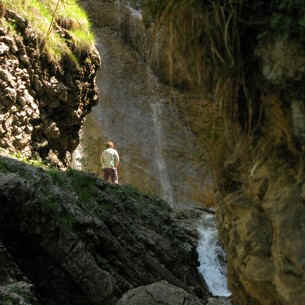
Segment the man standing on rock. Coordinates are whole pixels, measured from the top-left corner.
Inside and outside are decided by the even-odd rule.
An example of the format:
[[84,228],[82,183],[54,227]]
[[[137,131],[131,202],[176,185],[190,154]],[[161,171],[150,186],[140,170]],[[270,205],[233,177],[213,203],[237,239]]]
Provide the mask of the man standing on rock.
[[119,164],[120,160],[119,159],[119,155],[116,149],[114,149],[114,145],[112,141],[108,141],[106,144],[106,148],[102,153],[101,158],[101,162],[104,174],[104,178],[107,182],[110,178],[111,183],[118,184],[118,171],[117,171]]

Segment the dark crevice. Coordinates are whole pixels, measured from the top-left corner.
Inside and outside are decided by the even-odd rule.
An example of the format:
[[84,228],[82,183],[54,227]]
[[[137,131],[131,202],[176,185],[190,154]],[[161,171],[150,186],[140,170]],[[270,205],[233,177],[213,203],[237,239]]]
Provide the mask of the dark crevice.
[[4,244],[21,270],[30,281],[35,284],[36,290],[38,293],[38,297],[43,304],[48,305],[88,305],[92,304],[70,277],[68,273],[38,245],[42,242],[35,236],[28,236],[16,231],[14,232],[10,231],[8,232],[3,232],[1,238]]

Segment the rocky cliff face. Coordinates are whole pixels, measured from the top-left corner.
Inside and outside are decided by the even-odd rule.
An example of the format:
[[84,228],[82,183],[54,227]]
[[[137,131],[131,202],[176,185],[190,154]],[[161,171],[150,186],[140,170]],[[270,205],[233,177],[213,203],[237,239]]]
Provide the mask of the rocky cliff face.
[[[39,304],[131,304],[144,302],[158,304],[160,295],[169,292],[168,304],[187,301],[192,304],[206,303],[206,291],[196,268],[196,258],[192,237],[172,219],[169,207],[162,201],[141,195],[127,187],[110,186],[92,176],[70,171],[67,175],[53,171],[49,173],[3,158],[0,164],[0,255],[1,263],[0,302]],[[255,140],[262,145],[254,148],[253,143],[241,133],[236,146],[228,148],[230,156],[223,162],[222,193],[217,210],[218,225],[222,241],[227,251],[229,284],[235,305],[301,305],[305,304],[304,285],[304,174],[305,96],[303,88],[305,55],[303,45],[295,41],[271,37],[246,47],[257,64],[255,70],[256,77],[252,84],[259,103],[263,110],[258,111],[256,120],[261,121]],[[194,149],[198,139],[184,124],[178,105],[180,100],[186,101],[185,93],[161,83],[170,83],[169,58],[160,36],[156,41],[149,28],[145,28],[141,13],[124,1],[83,1],[83,5],[91,15],[97,36],[97,45],[102,57],[103,68],[98,80],[102,93],[102,103],[87,120],[81,135],[81,145],[77,151],[81,167],[100,173],[99,155],[106,140],[111,139],[115,141],[122,157],[121,182],[135,185],[147,192],[159,194],[171,203],[199,201],[204,197],[204,172]],[[85,53],[80,68],[66,57],[60,65],[52,66],[47,58],[38,53],[36,48],[37,38],[24,20],[9,10],[5,18],[14,19],[18,27],[18,35],[12,33],[3,25],[0,30],[0,83],[1,91],[0,120],[1,146],[13,152],[49,160],[62,168],[69,164],[72,152],[78,143],[78,133],[84,116],[96,102],[95,74],[100,60],[94,51]],[[178,63],[175,67],[175,85],[185,84]]]
[[[286,40],[275,36],[246,47],[252,60],[257,63],[254,74],[256,74],[251,90],[256,91],[258,103],[262,103],[260,132],[264,134],[266,142],[262,141],[259,149],[266,150],[261,155],[245,148],[245,157],[237,157],[242,141],[232,149],[232,154],[225,163],[226,188],[217,211],[219,228],[228,256],[228,274],[230,286],[233,293],[234,304],[276,305],[304,304],[304,270],[302,260],[305,245],[302,241],[303,229],[303,183],[304,179],[302,150],[304,145],[304,92],[303,88],[304,76],[304,52],[301,44],[293,40]],[[154,127],[154,120],[158,120],[162,127],[163,136],[162,153],[168,174],[167,180],[173,185],[174,198],[181,198],[179,194],[175,193],[182,181],[189,181],[185,176],[175,175],[174,167],[179,169],[176,173],[185,172],[184,166],[180,167],[178,159],[169,157],[164,150],[181,152],[182,159],[187,160],[185,152],[179,144],[173,147],[171,143],[194,143],[199,140],[193,135],[183,137],[184,127],[176,128],[175,122],[179,121],[179,113],[174,106],[182,95],[173,89],[162,85],[158,80],[169,81],[166,58],[156,57],[157,50],[166,50],[160,41],[148,42],[149,33],[144,29],[140,14],[122,1],[114,3],[102,1],[98,10],[95,3],[86,0],[85,5],[94,20],[100,43],[99,47],[105,59],[104,72],[101,76],[104,100],[101,108],[104,114],[96,115],[103,132],[100,138],[101,143],[107,138],[114,138],[132,166],[122,169],[122,178],[148,191],[156,192],[156,176],[164,187],[165,184],[158,173],[158,165],[151,166],[150,155],[157,161],[156,141],[152,141],[158,132]],[[198,193],[194,187],[190,187],[183,198],[189,198]],[[172,103],[168,103],[168,90],[178,98]],[[85,132],[84,145],[94,146]],[[118,136],[121,129],[126,130],[123,137]],[[132,168],[140,162],[142,168]],[[177,84],[181,80],[177,71]],[[87,126],[94,124],[94,117]],[[151,62],[156,63],[152,69]],[[247,76],[252,77],[250,70]],[[130,140],[130,134],[135,135]],[[132,66],[133,73],[129,73]],[[160,78],[156,79],[156,73]]]
[[[95,48],[83,52],[79,58],[78,64],[66,55],[60,63],[53,63],[45,53],[41,52],[40,44],[41,40],[27,22],[12,11],[7,10],[5,18],[16,25],[16,31],[13,31],[4,24],[0,26],[0,86],[1,90],[0,101],[0,146],[7,149],[12,153],[21,153],[24,157],[44,159],[63,168],[70,164],[72,153],[78,144],[78,133],[84,117],[97,102],[98,98],[95,82],[96,72],[100,65],[100,58]],[[65,35],[64,28],[61,35]]]
[[[70,165],[71,155],[78,143],[78,132],[82,125],[84,117],[97,102],[96,72],[100,64],[100,59],[96,49],[78,51],[77,60],[64,56],[61,62],[55,63],[39,48],[41,41],[25,20],[12,11],[6,10],[5,19],[17,25],[14,31],[3,22],[0,27],[0,86],[2,90],[0,98],[0,155],[0,224],[0,303],[4,305],[21,304],[38,305],[105,304],[110,305],[127,303],[134,293],[129,291],[144,285],[149,285],[144,289],[149,295],[150,285],[154,287],[150,304],[157,304],[154,294],[169,304],[182,301],[186,304],[205,304],[209,294],[204,281],[197,268],[198,260],[193,233],[182,227],[171,215],[172,211],[165,201],[141,194],[129,187],[110,186],[93,176],[70,170],[65,173],[45,167],[37,168],[11,158],[12,154],[21,158],[36,159],[27,162],[41,166],[45,161],[63,169]],[[155,116],[150,122],[158,129],[161,105],[155,107],[147,106]],[[162,157],[158,158],[157,168],[162,171]],[[161,142],[161,130],[156,131],[157,141]],[[56,29],[69,40],[64,29]],[[161,143],[153,153],[161,154]],[[170,288],[171,294],[165,294]]]
[[[78,132],[82,125],[84,117],[97,102],[96,73],[101,61],[95,49],[81,51],[77,56],[78,63],[65,55],[61,62],[55,63],[38,47],[42,42],[25,20],[8,9],[4,18],[16,24],[16,32],[2,24],[0,28],[0,134],[0,203],[1,207],[0,224],[0,303],[6,305],[51,305],[126,304],[136,297],[140,303],[144,296],[152,304],[158,304],[161,295],[163,303],[174,304],[181,301],[185,304],[206,304],[209,294],[204,281],[198,270],[198,259],[194,234],[181,226],[172,216],[172,211],[165,201],[141,194],[129,187],[111,186],[91,175],[71,170],[64,173],[54,169],[38,168],[13,159],[11,154],[18,157],[37,159],[28,163],[42,165],[45,161],[63,169],[70,165],[71,155],[78,143]],[[170,201],[174,199],[168,172],[164,169],[162,132],[160,125],[161,117],[169,115],[169,108],[163,109],[163,103],[150,97],[154,103],[145,105],[138,100],[128,111],[141,110],[140,114],[148,121],[149,130],[144,133],[147,156],[153,154],[157,161],[152,165],[151,157],[147,157],[151,179],[156,182],[147,183],[143,189],[159,189],[159,178],[167,187],[160,193]],[[108,58],[108,69],[119,64],[119,54],[123,55],[120,43],[117,51]],[[110,28],[105,28],[104,42],[118,43],[112,35],[106,35]],[[113,75],[114,88],[123,89],[118,83],[123,80]],[[154,132],[156,147],[148,142],[152,128]],[[122,92],[108,91],[112,101]],[[69,39],[64,29],[58,28],[62,35]],[[117,131],[122,137],[128,133],[121,129]],[[152,96],[150,84],[146,79],[148,91]],[[142,162],[142,157],[134,162],[129,161],[133,164]],[[105,80],[104,89],[111,84]],[[189,188],[179,191],[183,195]],[[148,68],[144,64],[139,70]],[[135,138],[142,139],[142,133]],[[128,54],[127,59],[134,60]]]
[[92,114],[88,117],[82,133],[78,157],[83,157],[82,167],[101,174],[99,156],[104,147],[105,140],[111,139],[116,143],[122,159],[120,170],[120,179],[121,183],[131,184],[146,192],[160,195],[171,204],[180,203],[200,202],[204,194],[204,186],[209,178],[205,169],[196,161],[198,157],[195,139],[181,119],[177,104],[185,98],[184,93],[179,92],[175,89],[162,83],[158,77],[162,78],[164,68],[162,56],[167,58],[162,50],[162,42],[154,39],[150,29],[145,27],[141,12],[130,6],[127,1],[81,1],[91,18],[97,41],[97,47],[101,53],[103,64],[97,85],[101,88],[101,103],[93,109]]
[[[288,305],[293,304],[300,305],[305,303],[304,284],[304,255],[305,251],[304,230],[305,209],[304,204],[304,178],[302,145],[304,145],[304,89],[301,83],[305,80],[304,67],[305,54],[299,42],[274,38],[258,46],[255,52],[261,64],[261,73],[264,84],[264,100],[268,107],[265,113],[265,127],[272,142],[267,157],[264,153],[264,158],[257,157],[255,164],[239,173],[243,178],[238,189],[233,192],[228,192],[217,209],[219,227],[228,255],[228,269],[230,286],[234,297],[234,304]],[[236,163],[234,169],[236,174],[238,166]]]
[[[31,305],[76,304],[105,304],[109,305],[116,304],[122,295],[131,289],[161,281],[166,281],[173,293],[172,299],[179,292],[181,301],[184,295],[190,302],[184,304],[203,304],[208,294],[203,280],[197,270],[197,254],[192,236],[172,218],[170,208],[164,201],[141,194],[129,187],[111,186],[93,176],[72,170],[65,173],[53,170],[42,170],[2,155],[0,162],[0,197],[1,213],[0,217],[1,263],[0,298],[1,304],[23,300]],[[127,295],[117,304],[126,304]],[[160,287],[154,290],[164,294],[164,288]],[[164,302],[172,303],[168,298],[164,298]],[[135,294],[130,291],[129,296]]]
[[[244,71],[252,87],[247,89],[254,93],[252,119],[259,123],[252,135],[259,144],[257,148],[249,138],[239,130],[226,139],[231,145],[224,146],[227,151],[219,153],[227,157],[220,160],[223,166],[220,188],[225,187],[217,210],[219,230],[228,255],[228,276],[234,304],[243,305],[277,305],[304,304],[304,270],[303,257],[305,244],[302,240],[304,206],[303,202],[305,113],[304,108],[304,49],[302,44],[294,40],[283,39],[276,35],[257,41],[252,38],[251,43],[244,37],[241,48],[247,50],[253,71]],[[94,134],[97,126],[102,129],[100,143],[109,138],[114,139],[128,164],[121,172],[123,181],[137,185],[147,191],[165,193],[169,198],[180,201],[203,198],[203,194],[194,187],[193,182],[202,184],[204,179],[196,177],[201,164],[189,162],[187,151],[181,147],[187,143],[196,143],[199,138],[185,130],[177,106],[180,98],[187,104],[187,98],[172,88],[161,84],[160,79],[168,84],[170,80],[168,70],[170,58],[166,55],[166,46],[162,45],[162,37],[150,36],[149,30],[143,26],[142,15],[123,1],[102,1],[97,4],[92,1],[82,1],[95,22],[95,29],[99,39],[99,48],[105,59],[105,64],[100,83],[103,90],[103,102],[95,117],[91,118],[84,132],[83,145],[86,157],[90,160],[91,147],[86,153],[86,146],[92,147],[98,138],[90,139],[89,134]],[[175,59],[175,85],[183,84],[183,78],[179,73],[179,60]],[[230,134],[230,129],[239,124],[250,113],[243,113],[223,132]],[[199,126],[192,128],[200,134],[202,126],[199,119]],[[230,92],[231,79],[228,79],[226,90]],[[187,172],[185,166],[197,170],[180,175]],[[101,147],[92,154],[98,156]],[[156,130],[153,122],[162,127]],[[93,157],[93,163],[97,163],[97,157]],[[145,296],[146,287],[140,294]],[[164,57],[158,56],[161,49]],[[245,102],[244,97],[235,97]],[[208,147],[213,153],[215,147]],[[178,152],[174,159],[172,152]],[[152,163],[153,158],[160,163]],[[182,166],[179,157],[185,162]]]

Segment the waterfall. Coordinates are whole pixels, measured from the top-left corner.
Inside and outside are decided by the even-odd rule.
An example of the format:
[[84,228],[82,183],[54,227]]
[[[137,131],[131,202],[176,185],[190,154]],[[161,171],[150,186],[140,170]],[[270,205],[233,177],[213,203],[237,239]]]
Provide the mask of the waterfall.
[[200,264],[199,269],[200,272],[203,276],[211,293],[215,296],[220,296],[227,297],[231,295],[231,292],[228,290],[227,285],[226,270],[223,262],[221,262],[221,258],[224,258],[224,251],[220,246],[218,242],[218,235],[216,226],[215,221],[215,215],[205,212],[202,217],[198,229],[200,238],[199,239],[199,243],[197,249],[199,256],[199,260]]
[[303,146],[305,142],[305,127],[304,108],[303,101],[293,99],[291,103],[292,116],[293,130],[295,136],[299,141]]
[[134,9],[129,3],[125,6],[130,10],[131,15],[135,18],[137,18],[137,19],[142,21],[143,19],[143,17],[141,11]]
[[79,144],[75,150],[74,151],[72,155],[72,165],[71,163],[72,168],[79,170],[81,170],[83,169],[84,155],[84,151],[82,143],[82,130],[80,130],[79,134],[80,140]]
[[162,109],[162,105],[159,103],[151,103],[153,124],[155,136],[155,150],[154,159],[156,163],[159,175],[161,187],[161,197],[166,201],[173,207],[174,203],[174,198],[173,191],[169,177],[166,162],[163,156],[162,148],[163,146],[163,137],[161,121]]

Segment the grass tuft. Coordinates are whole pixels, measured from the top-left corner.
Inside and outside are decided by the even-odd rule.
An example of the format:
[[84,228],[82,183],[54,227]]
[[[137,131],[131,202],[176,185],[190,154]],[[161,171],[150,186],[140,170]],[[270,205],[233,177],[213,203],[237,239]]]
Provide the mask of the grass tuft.
[[64,54],[67,54],[73,58],[72,50],[68,46],[66,37],[58,28],[58,26],[62,26],[67,31],[69,36],[75,39],[74,45],[78,48],[90,48],[94,43],[94,37],[91,31],[91,25],[85,12],[78,4],[77,0],[2,0],[1,3],[5,5],[6,8],[16,11],[20,16],[26,19],[39,36],[42,42],[41,47],[47,52],[48,56],[52,61],[56,62],[60,61]]

